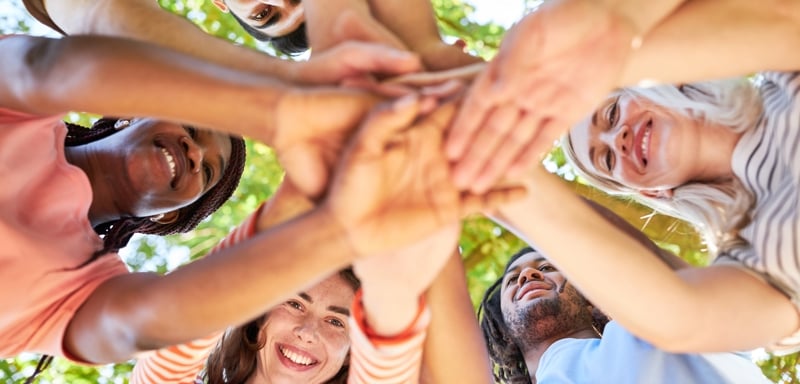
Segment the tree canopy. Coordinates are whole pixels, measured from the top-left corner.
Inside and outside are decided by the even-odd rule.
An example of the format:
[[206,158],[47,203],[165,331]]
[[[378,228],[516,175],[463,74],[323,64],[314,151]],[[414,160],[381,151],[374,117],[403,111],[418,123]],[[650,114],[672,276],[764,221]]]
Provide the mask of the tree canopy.
[[[260,203],[271,196],[283,179],[283,171],[272,150],[263,144],[247,141],[248,158],[244,176],[233,198],[191,233],[163,238],[147,236],[137,237],[122,253],[131,270],[166,273],[184,263],[202,256]],[[561,176],[580,193],[609,207],[647,234],[661,246],[679,255],[694,265],[705,265],[708,257],[696,233],[686,224],[658,214],[633,202],[611,197],[587,186],[574,176],[559,149],[555,149],[544,162],[547,168]],[[522,242],[512,234],[483,217],[475,216],[465,220],[460,241],[473,303],[477,305],[487,287],[502,274],[504,264],[510,255],[523,246]],[[490,59],[499,46],[505,30],[503,26],[493,22],[481,23],[474,21],[475,7],[467,0],[432,0],[443,37],[463,39],[473,54]],[[248,36],[231,17],[217,10],[210,0],[158,0],[163,9],[191,20],[206,32],[234,43],[273,53],[271,47]],[[127,383],[134,362],[96,367],[79,366],[57,358],[50,368],[39,377],[39,383]],[[797,354],[779,357],[762,353],[757,355],[757,361],[767,376],[775,382],[788,383],[800,382],[797,372]],[[0,33],[29,33],[35,21],[26,15],[20,0],[12,0],[11,4],[0,8]],[[21,382],[34,371],[39,355],[25,354],[13,359],[0,360],[0,382]],[[67,120],[88,124],[94,116],[75,113],[68,115]],[[541,0],[505,0],[505,2],[520,1],[528,12],[540,4]]]

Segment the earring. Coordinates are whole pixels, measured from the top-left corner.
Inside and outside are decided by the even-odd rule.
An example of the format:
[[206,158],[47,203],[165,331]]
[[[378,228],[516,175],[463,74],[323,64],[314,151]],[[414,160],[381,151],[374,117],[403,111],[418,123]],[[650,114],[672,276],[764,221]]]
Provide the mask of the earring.
[[115,122],[114,127],[115,130],[120,130],[130,125],[130,120],[126,119],[120,119]]
[[157,223],[164,218],[165,215],[162,213],[163,214],[154,215],[156,216],[152,216],[148,219],[152,222],[156,222]]

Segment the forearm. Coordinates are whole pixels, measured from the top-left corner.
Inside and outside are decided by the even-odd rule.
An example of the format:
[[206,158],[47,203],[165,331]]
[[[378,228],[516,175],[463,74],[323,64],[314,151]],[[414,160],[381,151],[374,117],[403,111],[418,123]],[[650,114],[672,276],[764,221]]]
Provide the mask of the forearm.
[[[469,295],[464,267],[459,253],[455,251],[426,294],[427,303],[432,313],[431,323],[429,327],[423,354],[423,383],[441,383],[448,382],[484,384],[492,382],[491,368],[487,351]],[[454,358],[454,351],[458,351],[457,358]]]
[[385,26],[397,36],[412,51],[422,53],[430,44],[442,43],[432,5],[430,0],[409,0],[405,1],[395,0],[369,0],[369,8],[374,18]]
[[96,34],[123,37],[152,42],[190,55],[232,68],[254,71],[284,78],[288,63],[245,47],[235,45],[231,42],[209,35],[187,20],[160,8],[156,0],[47,0],[46,7],[52,19],[66,32],[71,35],[86,34]]
[[651,0],[647,1],[635,0],[589,0],[595,1],[603,6],[608,10],[620,17],[629,24],[640,37],[644,36],[655,27],[663,20],[669,17],[680,5],[692,1],[686,0]]
[[0,86],[0,99],[5,107],[38,114],[51,114],[75,110],[115,116],[147,116],[184,122],[252,137],[266,141],[273,136],[274,124],[270,112],[286,88],[284,84],[269,77],[228,69],[150,44],[115,38],[95,36],[80,36],[55,39],[16,36],[0,40],[0,45],[4,53],[0,68],[3,78],[18,79]]
[[366,0],[305,0],[304,4],[306,16],[306,29],[310,45],[315,51],[320,52],[332,47],[341,42],[342,37],[339,29],[342,15],[349,12],[354,15],[351,17],[371,18],[369,7]]
[[78,357],[97,363],[125,360],[136,352],[184,342],[204,336],[230,325],[241,323],[259,315],[278,303],[281,299],[312,285],[320,279],[352,262],[354,252],[345,239],[340,227],[321,210],[316,210],[270,230],[259,234],[249,240],[191,263],[164,277],[141,274],[132,274],[111,280],[100,287],[80,309],[71,322],[65,337],[65,347]]
[[636,85],[643,80],[651,80],[663,83],[689,82],[717,78],[746,75],[763,70],[791,71],[800,68],[800,54],[795,50],[786,48],[798,46],[800,37],[800,3],[794,1],[770,0],[763,2],[755,2],[744,0],[689,0],[644,37],[644,42],[640,49],[632,53],[621,80],[620,86]]
[[[607,222],[603,217],[583,203],[582,199],[570,191],[563,181],[541,169],[537,169],[531,196],[518,205],[505,210],[504,214],[535,247],[552,261],[588,299],[634,334],[662,348],[690,352],[752,348],[789,334],[797,323],[796,312],[785,298],[767,285],[740,271],[701,269],[685,269],[676,274],[640,242]],[[754,328],[752,324],[765,324],[769,326]],[[698,335],[697,328],[705,331]],[[728,337],[736,332],[737,338]]]

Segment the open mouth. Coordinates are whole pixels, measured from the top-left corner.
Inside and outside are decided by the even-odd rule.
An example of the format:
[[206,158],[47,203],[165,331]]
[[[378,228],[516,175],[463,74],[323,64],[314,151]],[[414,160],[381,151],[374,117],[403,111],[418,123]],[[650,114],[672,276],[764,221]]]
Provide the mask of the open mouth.
[[169,167],[171,175],[171,181],[173,185],[175,183],[174,182],[176,174],[176,163],[174,158],[165,148],[161,147],[161,151],[164,156],[167,163]]
[[647,167],[649,157],[650,141],[652,130],[652,118],[650,118],[642,129],[643,131],[641,135],[639,151],[639,156],[642,162],[643,166]]
[[298,365],[305,366],[309,366],[313,365],[317,363],[317,361],[307,356],[297,353],[286,348],[282,346],[278,346],[278,349],[281,355],[293,363]]

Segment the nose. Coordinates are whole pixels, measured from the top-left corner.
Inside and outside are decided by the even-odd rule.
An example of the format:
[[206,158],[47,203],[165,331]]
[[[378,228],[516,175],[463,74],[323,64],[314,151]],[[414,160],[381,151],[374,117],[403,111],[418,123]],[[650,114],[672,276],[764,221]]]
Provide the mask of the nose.
[[531,280],[543,280],[543,276],[541,272],[534,268],[524,268],[521,272],[518,278],[518,285],[520,286]]
[[305,320],[298,324],[294,329],[294,333],[301,342],[310,344],[316,342],[318,339],[316,326],[313,322],[309,320]]
[[202,164],[205,152],[204,148],[200,147],[195,141],[188,137],[182,137],[181,140],[181,144],[185,151],[189,164],[190,171],[193,173],[199,173],[202,168]]
[[628,154],[632,150],[633,142],[633,133],[631,128],[627,125],[621,125],[616,134],[614,138],[614,142],[616,150],[623,154]]

